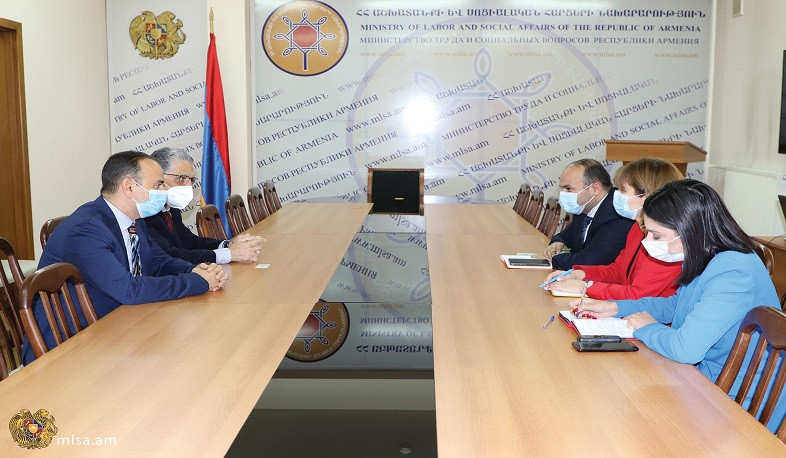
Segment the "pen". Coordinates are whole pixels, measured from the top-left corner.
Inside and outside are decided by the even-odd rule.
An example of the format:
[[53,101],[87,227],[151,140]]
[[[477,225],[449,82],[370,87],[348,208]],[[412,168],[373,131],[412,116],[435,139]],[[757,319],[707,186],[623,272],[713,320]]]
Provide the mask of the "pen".
[[586,293],[588,282],[585,281],[583,287],[581,296],[580,301],[578,305],[574,310],[573,314],[577,317],[578,308],[583,304],[583,301],[586,295]]
[[555,316],[553,314],[542,327],[544,329],[554,320]]
[[573,272],[573,269],[571,268],[560,274],[554,277],[550,280],[541,284],[538,288],[542,288],[544,287],[548,284],[550,284],[554,282],[559,278],[563,277]]

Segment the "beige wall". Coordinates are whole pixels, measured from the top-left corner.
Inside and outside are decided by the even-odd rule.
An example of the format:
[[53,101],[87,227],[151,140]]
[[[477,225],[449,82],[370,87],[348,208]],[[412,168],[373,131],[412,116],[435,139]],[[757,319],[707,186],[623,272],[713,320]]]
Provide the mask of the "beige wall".
[[[786,27],[782,21],[786,16],[786,3],[781,0],[745,0],[742,16],[732,17],[732,0],[716,0],[716,25],[712,84],[709,150],[709,176],[707,181],[722,193],[736,219],[750,232],[782,233],[784,223],[775,194],[783,191],[780,174],[786,173],[786,155],[777,153],[780,117],[783,52],[786,47]],[[775,188],[755,197],[756,205],[749,205],[757,190],[756,184],[767,177],[775,184]],[[732,180],[727,171],[737,169],[749,174]]]
[[37,258],[40,254],[38,243],[38,230],[46,219],[71,213],[80,204],[97,196],[100,188],[100,171],[109,150],[108,95],[104,0],[82,0],[78,2],[64,2],[56,0],[38,0],[32,1],[0,0],[0,17],[22,23],[26,105],[34,237]]
[[786,44],[786,27],[783,22],[786,17],[786,3],[781,0],[749,0],[744,2],[744,15],[732,18],[732,0],[718,0],[717,4],[711,126],[711,163],[715,165],[740,167],[773,172],[786,172],[786,155],[777,155],[777,145],[780,121],[782,57]]

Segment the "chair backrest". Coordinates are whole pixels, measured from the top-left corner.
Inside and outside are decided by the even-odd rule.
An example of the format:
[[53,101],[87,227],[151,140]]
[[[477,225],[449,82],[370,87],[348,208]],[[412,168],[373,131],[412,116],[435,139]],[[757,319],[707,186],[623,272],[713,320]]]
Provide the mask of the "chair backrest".
[[538,228],[550,239],[553,237],[561,223],[561,207],[557,198],[555,197],[550,197],[547,201],[543,219],[546,219],[546,214],[550,214],[549,221],[542,229]]
[[41,297],[41,303],[48,323],[56,343],[60,344],[80,331],[84,328],[78,317],[75,303],[70,291],[69,284],[73,285],[76,294],[76,298],[88,326],[96,322],[98,318],[92,304],[85,284],[79,271],[74,265],[67,263],[55,263],[40,269],[29,275],[22,284],[20,292],[20,316],[30,344],[36,356],[39,357],[49,350],[37,323],[33,309],[36,296]]
[[257,187],[253,187],[248,190],[247,199],[249,209],[252,222],[255,224],[264,219],[270,215],[263,192]]
[[557,203],[557,199],[553,197],[549,197],[544,205],[544,209],[541,216],[540,221],[537,226],[538,231],[545,234],[551,224],[553,219],[559,216],[554,213],[555,206]]
[[25,278],[23,274],[12,245],[5,238],[0,238],[0,250],[5,256],[14,282],[9,281],[4,269],[0,268],[0,281],[2,281],[2,294],[0,294],[0,380],[5,379],[10,371],[22,365],[22,344],[24,333],[17,305],[19,297],[19,288]]
[[266,197],[269,209],[271,214],[276,211],[282,208],[282,207],[275,185],[272,181],[268,180],[263,185],[266,191]]
[[[753,309],[744,317],[729,356],[716,382],[717,386],[728,394],[742,367],[753,333],[758,332],[760,336],[741,385],[735,399],[741,406],[747,397],[766,350],[769,349],[766,362],[757,385],[748,411],[756,418],[774,374],[777,363],[786,348],[786,313],[772,307],[762,306]],[[781,364],[766,403],[758,419],[762,424],[767,425],[779,399],[786,382],[786,364]],[[775,434],[786,443],[786,422],[782,422]]]
[[531,225],[535,226],[539,220],[540,215],[543,209],[544,195],[542,190],[533,190],[527,209],[524,215],[525,220],[531,224]]
[[566,212],[564,216],[559,224],[555,233],[561,232],[563,230],[571,223],[574,215],[570,213]]
[[222,223],[220,214],[216,206],[211,204],[208,204],[198,209],[196,215],[196,222],[198,235],[202,237],[208,237],[223,240],[228,239],[226,232]]
[[368,168],[367,195],[367,201],[373,204],[372,213],[413,214],[424,215],[424,182],[425,178],[424,169],[420,168]]
[[235,235],[237,235],[250,228],[252,224],[242,197],[238,194],[232,194],[227,198],[225,203],[226,209],[226,213],[231,232]]
[[774,272],[775,264],[774,256],[772,250],[768,247],[762,244],[754,242],[756,252],[759,256],[764,264],[770,276],[772,277]]
[[521,185],[517,195],[517,198],[514,204],[513,209],[518,214],[523,216],[525,210],[531,193],[531,187],[526,183]]
[[65,220],[66,216],[62,216],[47,220],[42,226],[40,233],[40,241],[42,249],[46,247],[45,246],[52,233],[59,224],[64,220]]

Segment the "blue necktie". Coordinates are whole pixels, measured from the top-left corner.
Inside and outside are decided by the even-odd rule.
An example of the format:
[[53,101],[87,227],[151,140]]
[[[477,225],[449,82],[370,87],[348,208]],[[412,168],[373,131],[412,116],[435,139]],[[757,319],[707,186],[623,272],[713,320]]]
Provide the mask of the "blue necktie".
[[592,220],[592,217],[586,216],[588,217],[585,217],[582,223],[581,233],[582,237],[582,245],[585,243],[587,234],[587,230],[589,225]]
[[131,225],[128,229],[131,245],[131,268],[130,270],[133,276],[142,276],[141,262],[139,254],[139,239],[135,225]]

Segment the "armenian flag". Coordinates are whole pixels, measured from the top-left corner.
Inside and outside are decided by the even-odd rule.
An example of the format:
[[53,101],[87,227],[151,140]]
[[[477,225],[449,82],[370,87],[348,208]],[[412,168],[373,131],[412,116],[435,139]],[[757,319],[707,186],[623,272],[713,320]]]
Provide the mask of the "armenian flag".
[[216,49],[214,33],[210,33],[210,40],[207,56],[206,85],[205,92],[205,112],[202,165],[201,173],[203,202],[217,206],[228,235],[231,233],[228,226],[227,216],[225,212],[225,202],[230,193],[231,181],[226,116],[222,82]]

